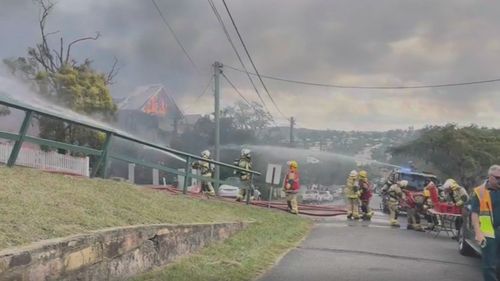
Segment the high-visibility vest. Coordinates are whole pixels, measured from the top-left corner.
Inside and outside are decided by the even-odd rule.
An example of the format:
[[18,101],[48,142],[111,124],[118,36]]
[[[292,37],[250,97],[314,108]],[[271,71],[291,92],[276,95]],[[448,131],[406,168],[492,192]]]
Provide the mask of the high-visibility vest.
[[480,214],[479,212],[480,230],[486,237],[495,238],[495,232],[493,224],[493,219],[492,204],[491,200],[490,191],[486,188],[484,184],[475,188],[474,191],[475,192],[480,204]]

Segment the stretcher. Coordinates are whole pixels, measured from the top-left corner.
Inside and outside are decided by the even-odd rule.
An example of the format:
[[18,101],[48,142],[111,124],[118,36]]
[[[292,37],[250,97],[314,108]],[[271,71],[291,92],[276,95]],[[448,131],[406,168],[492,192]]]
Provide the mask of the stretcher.
[[442,232],[446,233],[448,237],[457,237],[459,230],[456,229],[456,222],[461,219],[462,215],[462,209],[458,207],[451,203],[445,202],[441,202],[439,199],[438,191],[437,187],[433,186],[429,188],[430,196],[432,202],[433,208],[428,210],[427,211],[431,218],[434,224],[434,228],[430,231],[432,232],[436,238]]

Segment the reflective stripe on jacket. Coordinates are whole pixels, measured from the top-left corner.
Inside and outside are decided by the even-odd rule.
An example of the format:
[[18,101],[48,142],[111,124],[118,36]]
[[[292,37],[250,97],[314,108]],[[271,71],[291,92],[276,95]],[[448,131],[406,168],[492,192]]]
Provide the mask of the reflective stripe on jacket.
[[493,223],[493,212],[491,200],[490,191],[486,188],[484,184],[475,188],[474,191],[479,201],[480,207],[479,219],[480,225],[480,230],[486,237],[495,238],[495,233]]

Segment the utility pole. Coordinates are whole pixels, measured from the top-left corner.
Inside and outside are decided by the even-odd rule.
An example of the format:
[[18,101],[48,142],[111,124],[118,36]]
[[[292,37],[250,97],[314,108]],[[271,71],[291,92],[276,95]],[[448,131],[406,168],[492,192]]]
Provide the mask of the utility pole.
[[[214,73],[214,89],[215,87],[214,93],[215,103],[214,101],[215,107],[214,113],[215,121],[215,160],[220,162],[220,74],[222,73],[222,69],[223,65],[219,62],[216,61],[213,65]],[[217,192],[219,187],[220,173],[220,168],[217,164],[215,170],[215,178],[216,180],[215,185],[215,189]]]
[[294,137],[293,133],[295,122],[295,121],[294,117],[291,117],[290,120],[290,146],[293,147],[294,145]]

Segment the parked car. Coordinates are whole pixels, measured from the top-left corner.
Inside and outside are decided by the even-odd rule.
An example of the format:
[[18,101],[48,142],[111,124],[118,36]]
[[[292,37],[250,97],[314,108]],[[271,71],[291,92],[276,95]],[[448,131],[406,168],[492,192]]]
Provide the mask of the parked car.
[[[218,192],[218,196],[222,197],[231,198],[235,198],[237,197],[239,193],[240,187],[242,185],[241,180],[237,177],[230,177],[225,180],[225,181],[229,183],[225,184],[222,184],[219,188]],[[255,200],[261,200],[262,196],[261,197],[261,192],[257,189],[255,187],[254,192],[254,196]]]
[[464,206],[463,213],[463,224],[458,239],[459,240],[458,247],[459,253],[465,256],[477,256],[481,255],[481,250],[480,246],[475,239],[475,235],[472,224],[471,217],[471,207],[470,203]]
[[319,200],[319,196],[320,196],[318,191],[316,190],[308,190],[303,194],[302,199],[303,202],[316,202]]
[[333,201],[333,195],[329,192],[331,191],[320,191],[319,194],[319,200],[317,201],[324,202],[328,202]]
[[218,192],[218,196],[231,198],[235,198],[238,196],[240,187],[242,183],[239,177],[230,177],[225,180],[229,184],[223,184],[219,186]]

